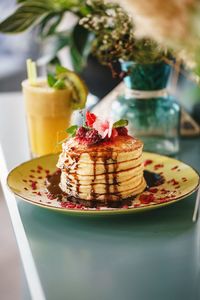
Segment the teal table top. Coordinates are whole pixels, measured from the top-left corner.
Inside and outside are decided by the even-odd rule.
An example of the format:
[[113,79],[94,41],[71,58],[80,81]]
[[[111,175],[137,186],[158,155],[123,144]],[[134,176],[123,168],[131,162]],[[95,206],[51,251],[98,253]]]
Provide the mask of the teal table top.
[[[70,216],[36,207],[19,200],[17,202],[20,215],[45,295],[48,300],[62,299],[75,300],[134,300],[155,300],[160,299],[165,300],[197,300],[200,296],[200,220],[193,224],[192,219],[196,193],[184,200],[170,206],[143,213],[123,216],[106,216],[80,217]],[[200,138],[193,138],[181,140],[181,150],[177,158],[191,165],[200,171]],[[8,141],[7,133],[12,133],[12,129],[5,131],[1,128],[1,140],[5,153],[9,170],[22,160],[27,158],[24,149],[28,146],[22,141],[23,146],[16,143],[15,136],[13,141],[9,140],[10,145],[15,146],[15,159],[6,148]],[[15,111],[19,118],[22,111]],[[17,135],[19,129],[14,130]],[[6,122],[10,122],[7,117]]]

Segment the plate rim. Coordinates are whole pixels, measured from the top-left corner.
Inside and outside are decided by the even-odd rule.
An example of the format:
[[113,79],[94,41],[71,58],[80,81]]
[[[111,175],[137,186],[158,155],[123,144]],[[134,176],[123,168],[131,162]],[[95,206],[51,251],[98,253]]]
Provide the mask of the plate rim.
[[9,189],[12,193],[27,203],[40,207],[59,212],[72,215],[112,215],[119,214],[138,213],[144,211],[151,210],[167,206],[174,203],[178,202],[181,200],[186,198],[194,193],[199,188],[200,184],[200,174],[195,168],[181,160],[168,156],[152,152],[144,151],[143,154],[149,154],[157,156],[166,158],[171,160],[178,161],[178,162],[188,166],[189,167],[195,172],[198,177],[198,181],[196,186],[190,191],[187,194],[180,196],[173,200],[157,204],[152,204],[147,206],[128,208],[114,208],[101,210],[95,209],[97,210],[87,209],[74,209],[58,207],[54,207],[46,204],[41,204],[32,200],[26,198],[16,192],[15,193],[9,184],[9,179],[13,172],[18,168],[29,162],[40,159],[50,156],[57,156],[62,152],[52,153],[33,158],[25,161],[10,170],[7,176],[6,182]]

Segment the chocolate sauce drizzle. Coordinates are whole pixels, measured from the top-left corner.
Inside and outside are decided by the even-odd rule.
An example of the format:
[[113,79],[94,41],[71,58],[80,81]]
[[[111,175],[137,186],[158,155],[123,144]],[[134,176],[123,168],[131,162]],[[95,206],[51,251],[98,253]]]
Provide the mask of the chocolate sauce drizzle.
[[96,168],[97,158],[97,154],[96,151],[93,157],[92,158],[90,154],[91,161],[92,159],[93,161],[93,172],[94,176],[92,180],[91,187],[91,194],[92,198],[94,198],[95,200],[96,196],[95,188],[96,172]]

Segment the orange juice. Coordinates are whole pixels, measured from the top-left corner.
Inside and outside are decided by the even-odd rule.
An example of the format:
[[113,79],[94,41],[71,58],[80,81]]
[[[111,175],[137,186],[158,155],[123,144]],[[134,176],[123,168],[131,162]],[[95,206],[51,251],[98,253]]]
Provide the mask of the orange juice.
[[69,126],[71,117],[73,110],[71,105],[71,101],[72,97],[71,90],[67,88],[58,90],[49,87],[46,80],[42,78],[38,78],[36,84],[31,85],[28,80],[23,81],[22,84],[24,97],[26,110],[28,127],[31,150],[33,156],[38,156],[60,151],[61,149],[61,144],[59,144],[67,135],[65,130]]

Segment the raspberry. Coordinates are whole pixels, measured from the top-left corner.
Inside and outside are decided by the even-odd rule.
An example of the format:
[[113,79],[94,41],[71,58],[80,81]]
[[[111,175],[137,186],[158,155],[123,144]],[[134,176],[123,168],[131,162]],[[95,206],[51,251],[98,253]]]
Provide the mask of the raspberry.
[[95,144],[101,141],[102,139],[101,135],[99,135],[98,131],[94,129],[91,130],[89,130],[86,134],[86,138],[85,136],[87,144],[90,145]]
[[80,139],[82,139],[86,137],[86,134],[88,130],[84,127],[80,127],[77,131],[76,133],[76,137]]
[[96,119],[96,115],[92,113],[91,114],[88,110],[86,113],[86,125],[90,127],[92,127],[92,126]]
[[125,127],[120,127],[116,128],[117,131],[119,136],[127,136],[128,134],[128,129]]
[[112,130],[111,139],[113,139],[118,136],[118,132],[117,129],[113,128]]

